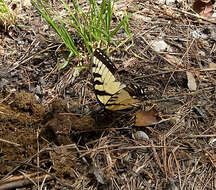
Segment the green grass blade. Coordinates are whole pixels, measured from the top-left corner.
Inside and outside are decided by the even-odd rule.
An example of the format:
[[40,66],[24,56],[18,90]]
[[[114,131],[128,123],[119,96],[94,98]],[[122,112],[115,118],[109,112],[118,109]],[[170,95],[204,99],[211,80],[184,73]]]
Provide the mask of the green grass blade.
[[[126,33],[130,35],[129,27],[128,20],[129,16],[128,15],[122,20],[121,21],[111,33],[110,35],[112,38],[115,34],[116,36],[116,34],[122,26],[124,26]],[[126,25],[126,29],[125,27]]]

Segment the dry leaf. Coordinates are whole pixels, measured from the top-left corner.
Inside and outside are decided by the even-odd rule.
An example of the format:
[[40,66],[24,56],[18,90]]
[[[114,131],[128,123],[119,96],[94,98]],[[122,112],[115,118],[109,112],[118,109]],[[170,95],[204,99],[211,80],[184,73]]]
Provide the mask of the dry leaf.
[[209,17],[213,15],[213,8],[212,4],[208,4],[204,7],[206,8],[202,11],[201,10],[200,16],[205,17]]
[[165,57],[166,61],[167,61],[172,65],[176,67],[177,66],[183,66],[182,63],[183,62],[176,57],[172,55],[166,54],[165,53]]
[[197,87],[196,81],[192,73],[188,71],[186,73],[188,81],[187,86],[188,84],[188,88],[192,91],[194,91],[198,88]]
[[145,15],[137,14],[139,13],[135,13],[131,15],[132,17],[131,18],[135,20],[139,20],[145,22],[149,22],[153,19]]
[[136,113],[136,119],[135,126],[146,126],[153,125],[159,122],[159,120],[156,113],[155,109],[151,109],[150,111],[146,111],[142,110],[142,111]]
[[94,174],[98,182],[102,184],[105,184],[104,179],[104,173],[98,168],[94,168],[93,170],[93,174]]
[[214,11],[213,10],[213,1],[211,0],[196,0],[194,3],[192,9],[193,7],[193,10],[199,14],[201,15],[199,16],[206,17],[212,16],[212,15]]
[[24,7],[31,7],[32,5],[31,0],[24,0],[26,1],[22,1]]
[[170,46],[163,40],[161,39],[157,39],[159,40],[154,40],[151,42],[151,46],[153,50],[159,53],[162,52],[166,51],[171,52],[172,52],[172,50]]
[[4,49],[0,44],[0,56],[3,56],[4,54]]
[[209,62],[209,69],[215,69],[216,67],[216,63],[211,62],[210,64]]
[[136,63],[136,58],[131,58],[128,60],[123,62],[125,63],[123,65],[124,69],[133,65]]

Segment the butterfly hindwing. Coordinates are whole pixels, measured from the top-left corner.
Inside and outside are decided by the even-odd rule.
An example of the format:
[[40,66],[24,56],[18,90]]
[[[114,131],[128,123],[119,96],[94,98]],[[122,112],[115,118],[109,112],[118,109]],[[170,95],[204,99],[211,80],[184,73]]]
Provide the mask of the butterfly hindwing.
[[105,106],[106,109],[113,110],[121,110],[128,109],[134,107],[135,104],[139,102],[139,100],[137,99],[132,98],[128,92],[124,89],[121,89],[118,93],[114,94]]

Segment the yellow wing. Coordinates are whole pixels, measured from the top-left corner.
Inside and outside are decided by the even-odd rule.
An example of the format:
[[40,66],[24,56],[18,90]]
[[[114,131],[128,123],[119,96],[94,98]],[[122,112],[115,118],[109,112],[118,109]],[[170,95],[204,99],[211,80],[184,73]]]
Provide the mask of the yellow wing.
[[107,56],[100,49],[96,49],[94,53],[92,70],[93,76],[95,93],[97,97],[98,100],[104,105],[106,109],[111,110],[121,110],[130,108],[134,106],[139,100],[132,98],[132,97],[126,89],[126,85],[123,84],[116,80],[114,73],[116,69]]
[[128,109],[134,107],[136,103],[141,102],[137,99],[132,98],[128,92],[124,89],[122,89],[117,93],[115,94],[110,98],[108,102],[105,106],[106,109],[111,110],[121,110]]

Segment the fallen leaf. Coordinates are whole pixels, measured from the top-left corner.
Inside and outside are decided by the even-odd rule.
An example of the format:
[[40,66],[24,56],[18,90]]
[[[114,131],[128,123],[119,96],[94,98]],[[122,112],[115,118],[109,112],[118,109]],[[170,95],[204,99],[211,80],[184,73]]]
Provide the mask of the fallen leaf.
[[136,62],[136,58],[130,58],[129,60],[125,61],[123,65],[124,69],[131,66],[132,64],[133,66]]
[[202,11],[201,10],[200,16],[205,17],[209,17],[213,15],[213,8],[212,4],[208,4],[204,7],[206,8]]
[[31,7],[32,5],[31,0],[26,0],[22,2],[24,7]]
[[135,13],[131,15],[132,17],[131,18],[137,21],[138,20],[145,22],[149,22],[153,19],[149,17],[148,16],[136,13]]
[[192,7],[195,12],[199,14],[201,15],[199,16],[206,17],[212,16],[213,12],[214,14],[213,7],[213,1],[211,0],[196,0],[193,5]]
[[93,173],[95,176],[97,181],[102,184],[105,184],[104,179],[104,173],[98,168],[94,168]]
[[196,81],[192,73],[188,71],[186,73],[188,81],[187,86],[188,84],[188,88],[192,91],[194,91],[198,88],[197,87]]
[[136,113],[136,119],[135,126],[147,126],[156,124],[160,121],[159,120],[157,116],[156,110],[154,109],[149,110],[151,111],[146,111],[142,110],[142,111]]
[[170,46],[163,40],[161,39],[157,39],[159,40],[153,40],[151,44],[153,50],[159,53],[162,52],[166,51],[171,52],[172,52],[172,50]]
[[182,61],[178,58],[172,55],[166,54],[165,53],[165,57],[166,61],[167,61],[172,65],[176,67],[177,66],[182,66],[183,67]]
[[3,56],[4,54],[4,49],[0,44],[0,56]]
[[211,62],[210,64],[209,62],[209,69],[215,69],[216,67],[216,63]]

